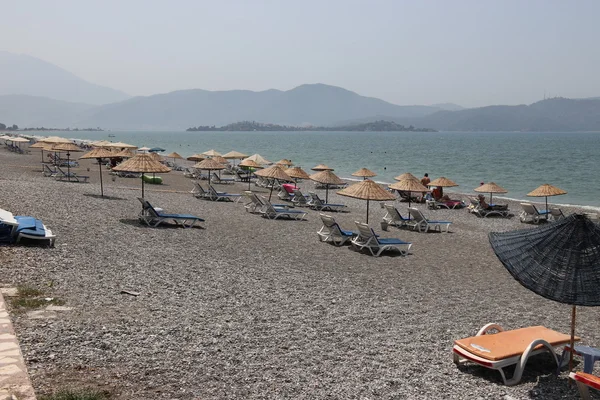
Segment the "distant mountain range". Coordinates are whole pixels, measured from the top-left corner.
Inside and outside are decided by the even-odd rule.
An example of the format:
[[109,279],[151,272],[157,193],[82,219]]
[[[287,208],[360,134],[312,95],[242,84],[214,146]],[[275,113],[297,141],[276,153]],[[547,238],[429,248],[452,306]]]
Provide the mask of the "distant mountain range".
[[0,74],[3,78],[0,82],[0,95],[14,95],[12,94],[46,97],[69,102],[75,102],[93,104],[97,105],[121,101],[131,97],[125,93],[120,91],[90,83],[57,66],[37,58],[29,56],[0,51]]
[[15,124],[24,127],[100,128],[114,130],[184,130],[192,126],[221,126],[241,121],[248,121],[293,126],[338,126],[369,123],[384,120],[403,125],[449,131],[600,131],[600,98],[580,99],[552,98],[529,105],[484,107],[468,109],[449,103],[426,106],[399,106],[376,98],[366,97],[339,87],[320,84],[307,84],[285,91],[271,89],[258,92],[244,90],[214,91],[195,89],[131,98],[123,92],[89,83],[54,65],[29,56],[0,52],[0,72],[5,78],[0,83],[0,122],[10,125]]

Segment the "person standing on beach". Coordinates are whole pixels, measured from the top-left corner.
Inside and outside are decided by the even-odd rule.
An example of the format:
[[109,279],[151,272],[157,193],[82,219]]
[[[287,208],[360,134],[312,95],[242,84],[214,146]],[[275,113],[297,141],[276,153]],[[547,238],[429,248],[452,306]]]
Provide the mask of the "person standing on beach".
[[422,185],[427,187],[428,185],[431,181],[429,177],[428,178],[428,173],[425,173],[423,178],[421,179],[421,183]]

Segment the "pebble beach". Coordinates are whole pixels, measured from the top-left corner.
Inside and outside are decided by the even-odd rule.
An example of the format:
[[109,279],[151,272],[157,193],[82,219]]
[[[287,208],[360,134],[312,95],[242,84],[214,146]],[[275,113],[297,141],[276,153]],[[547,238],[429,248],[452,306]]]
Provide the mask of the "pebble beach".
[[[493,253],[487,238],[489,232],[536,228],[519,222],[520,203],[508,201],[512,218],[479,218],[463,210],[428,210],[423,203],[417,205],[429,219],[452,221],[449,233],[425,233],[392,227],[383,232],[379,224],[385,212],[377,202],[371,202],[369,224],[384,238],[399,238],[414,244],[406,257],[386,252],[381,258],[320,242],[316,233],[322,224],[318,212],[310,209],[304,221],[269,220],[245,211],[244,202],[209,202],[192,196],[193,181],[176,171],[163,175],[164,185],[146,185],[146,200],[167,212],[193,214],[206,219],[201,228],[149,227],[139,223],[141,187],[139,179],[115,178],[103,170],[105,198],[101,198],[97,164],[82,159],[76,173],[90,176],[90,183],[70,183],[42,177],[39,151],[25,156],[0,149],[0,207],[15,214],[39,217],[57,235],[56,246],[0,246],[0,284],[4,287],[31,286],[63,301],[71,310],[58,312],[54,318],[31,319],[26,313],[10,313],[37,396],[62,388],[94,388],[108,392],[112,399],[487,399],[577,399],[579,395],[564,370],[557,377],[552,359],[546,354],[532,358],[519,385],[504,387],[499,373],[476,366],[458,367],[451,360],[453,340],[475,335],[482,326],[493,321],[508,329],[540,325],[569,334],[571,306],[553,302],[528,291],[512,278]],[[595,308],[578,307],[577,334],[585,345],[600,346],[600,325]],[[365,221],[366,201],[339,196],[330,190],[329,202],[348,204],[349,213],[330,213],[344,229],[355,230],[354,221]],[[244,183],[216,186],[219,190],[240,194],[249,187]],[[304,192],[314,189],[312,181],[299,183]],[[407,203],[395,202],[397,208],[406,215]],[[565,214],[585,210],[561,207]],[[267,189],[251,186],[252,190],[268,195]],[[429,171],[434,178],[444,171]],[[316,190],[323,199],[326,191]]]

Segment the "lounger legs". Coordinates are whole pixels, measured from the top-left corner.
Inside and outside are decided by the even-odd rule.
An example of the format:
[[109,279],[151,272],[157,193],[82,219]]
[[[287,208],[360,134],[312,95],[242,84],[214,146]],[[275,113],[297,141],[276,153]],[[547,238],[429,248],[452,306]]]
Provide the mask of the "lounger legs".
[[583,400],[591,400],[590,391],[589,393],[589,388],[586,384],[582,382],[576,381],[577,386],[579,391],[580,396],[582,399]]

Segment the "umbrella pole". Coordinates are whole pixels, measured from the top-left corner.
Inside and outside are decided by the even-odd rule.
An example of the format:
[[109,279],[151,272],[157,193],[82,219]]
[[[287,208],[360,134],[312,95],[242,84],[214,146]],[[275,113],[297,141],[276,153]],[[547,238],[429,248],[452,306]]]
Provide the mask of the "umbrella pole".
[[328,184],[326,184],[326,203],[328,203]]
[[44,151],[42,147],[41,152],[41,162],[44,163],[43,151]]
[[142,198],[144,198],[144,174],[143,172],[141,176],[142,184]]
[[271,200],[271,198],[273,190],[273,185],[271,185],[271,188],[269,198],[269,203]]
[[490,192],[490,201],[489,205],[492,205],[493,203],[493,197],[492,199],[493,194],[494,193]]
[[369,199],[367,199],[367,208],[366,221],[367,225],[369,222]]
[[[409,191],[409,210],[411,206],[411,201],[412,193],[413,192]],[[408,220],[410,220],[411,216],[410,211],[408,213]]]
[[101,189],[101,197],[105,197],[103,195],[103,188],[102,171],[102,163],[100,158],[98,159],[97,159],[99,166],[100,183]]
[[71,153],[67,152],[67,164],[68,173],[67,175],[69,183],[70,181],[70,154]]
[[569,362],[569,374],[572,370],[573,364],[574,342],[575,331],[576,313],[576,307],[574,304],[572,307],[571,329],[570,345]]
[[548,212],[549,211],[548,206],[548,202],[547,197],[549,196],[545,196],[546,204],[546,212],[545,216],[547,221],[549,217]]

